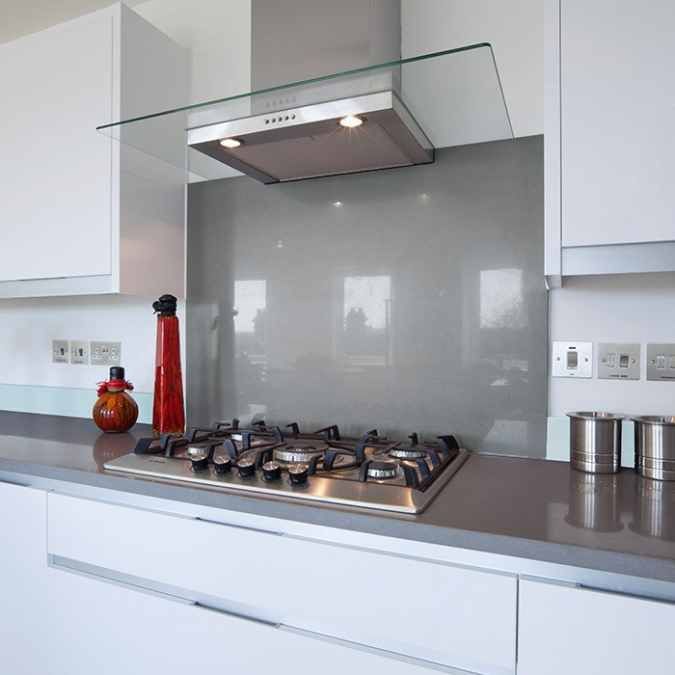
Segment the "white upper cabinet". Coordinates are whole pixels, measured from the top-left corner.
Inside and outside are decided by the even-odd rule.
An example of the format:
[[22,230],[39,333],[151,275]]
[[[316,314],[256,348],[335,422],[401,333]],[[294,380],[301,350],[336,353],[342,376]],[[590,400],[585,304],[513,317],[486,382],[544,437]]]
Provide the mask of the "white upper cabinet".
[[561,85],[563,246],[573,246],[675,240],[675,171],[671,165],[675,152],[675,74],[673,67],[675,56],[675,3],[663,0],[643,4],[627,0],[596,0],[590,3],[580,0],[561,0]]
[[[674,115],[675,111],[675,4],[666,0],[638,4],[629,0],[547,0],[551,4],[546,38],[547,60],[546,100],[548,273],[578,274],[675,269],[672,247],[675,240],[675,170],[671,161],[675,153]],[[593,251],[581,247],[600,247]]]
[[[109,293],[155,294],[169,291],[183,296],[184,256],[184,173],[179,166],[139,152],[96,130],[96,126],[127,115],[154,111],[175,100],[181,87],[187,97],[187,58],[183,50],[129,9],[119,4],[0,46],[0,86],[4,95],[0,112],[0,243],[0,297]],[[168,137],[164,143],[179,145],[184,139]],[[168,72],[172,80],[171,88],[164,87]]]

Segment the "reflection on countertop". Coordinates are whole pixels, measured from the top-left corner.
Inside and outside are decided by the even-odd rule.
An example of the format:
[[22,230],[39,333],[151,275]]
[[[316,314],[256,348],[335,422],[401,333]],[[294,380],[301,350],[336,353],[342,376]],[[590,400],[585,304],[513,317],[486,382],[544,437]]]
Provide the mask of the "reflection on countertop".
[[101,469],[102,461],[131,451],[138,437],[149,434],[149,427],[139,425],[128,435],[102,435],[90,420],[84,420],[0,412],[0,472],[28,475],[208,506],[461,548],[472,549],[675,582],[675,483],[650,481],[627,469],[613,476],[595,476],[573,471],[567,463],[474,453],[423,514],[415,515],[349,509],[285,500],[274,500],[214,490],[206,490],[110,474]]

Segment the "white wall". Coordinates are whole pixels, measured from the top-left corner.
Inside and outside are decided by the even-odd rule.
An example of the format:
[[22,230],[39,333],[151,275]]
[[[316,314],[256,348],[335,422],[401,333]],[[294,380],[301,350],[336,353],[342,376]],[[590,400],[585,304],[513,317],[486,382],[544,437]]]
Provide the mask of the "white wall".
[[408,57],[480,42],[490,42],[494,50],[515,135],[525,136],[543,133],[544,123],[544,3],[538,0],[402,0],[402,55]]
[[[580,380],[561,378],[550,378],[550,416],[560,416],[572,410],[603,409],[630,414],[675,414],[675,383],[645,381],[646,342],[675,342],[675,273],[663,273],[574,278],[565,281],[565,287],[550,292],[550,340],[579,340],[596,342],[636,342],[642,344],[642,377],[641,381]],[[597,374],[597,362],[593,371]]]
[[99,297],[84,297],[51,299],[5,300],[0,303],[0,383],[7,384],[73,387],[95,389],[96,382],[106,379],[108,368],[88,365],[54,364],[51,357],[51,339],[58,339],[122,341],[122,365],[126,367],[128,377],[136,386],[139,392],[151,392],[153,387],[155,319],[151,305],[153,298]]

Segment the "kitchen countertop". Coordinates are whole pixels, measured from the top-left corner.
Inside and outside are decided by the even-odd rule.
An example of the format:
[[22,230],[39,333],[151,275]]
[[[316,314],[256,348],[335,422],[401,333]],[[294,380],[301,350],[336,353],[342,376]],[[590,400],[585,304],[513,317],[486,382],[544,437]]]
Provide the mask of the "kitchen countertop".
[[473,454],[422,515],[346,509],[330,505],[307,504],[300,501],[271,499],[197,488],[111,474],[103,470],[103,462],[131,451],[138,437],[148,434],[148,427],[138,424],[131,434],[103,435],[90,420],[0,412],[0,471],[28,475],[219,508],[435,544],[513,556],[671,582],[675,582],[675,483],[648,481],[627,470],[613,476],[594,476],[572,471],[567,463],[479,454]]

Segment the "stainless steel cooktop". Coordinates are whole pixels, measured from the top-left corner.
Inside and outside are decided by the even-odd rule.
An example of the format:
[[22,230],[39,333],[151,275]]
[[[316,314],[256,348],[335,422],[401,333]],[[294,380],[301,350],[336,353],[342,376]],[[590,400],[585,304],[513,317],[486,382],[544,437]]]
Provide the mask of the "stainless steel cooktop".
[[243,429],[237,419],[206,429],[195,429],[185,436],[169,436],[141,439],[133,452],[103,464],[106,470],[174,482],[187,483],[210,489],[245,492],[279,498],[308,500],[357,507],[412,513],[422,512],[467,459],[468,452],[460,448],[456,438],[450,435],[438,437],[434,442],[424,442],[414,433],[404,442],[388,439],[371,430],[359,438],[343,438],[337,424],[311,433],[303,433],[295,422],[283,428],[259,421]]

